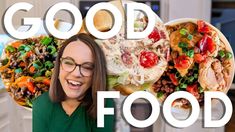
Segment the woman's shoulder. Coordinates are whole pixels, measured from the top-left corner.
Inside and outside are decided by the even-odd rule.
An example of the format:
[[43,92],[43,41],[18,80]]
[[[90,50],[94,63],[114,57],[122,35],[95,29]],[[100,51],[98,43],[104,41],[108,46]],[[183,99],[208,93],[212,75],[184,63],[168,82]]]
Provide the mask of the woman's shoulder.
[[111,98],[107,98],[105,101],[106,103],[106,107],[112,107],[116,104],[113,103],[116,103],[113,101],[115,100]]
[[52,107],[53,103],[51,101],[49,97],[49,93],[48,92],[44,92],[43,94],[39,96],[35,99],[34,98],[33,105],[33,109],[36,108],[44,109],[44,108],[48,110],[48,108]]

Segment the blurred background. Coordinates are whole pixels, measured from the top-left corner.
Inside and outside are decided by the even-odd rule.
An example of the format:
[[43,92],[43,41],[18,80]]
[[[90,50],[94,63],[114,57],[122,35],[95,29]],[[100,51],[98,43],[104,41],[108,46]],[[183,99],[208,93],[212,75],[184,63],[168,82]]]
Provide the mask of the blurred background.
[[[235,0],[135,0],[133,1],[144,3],[150,6],[155,13],[159,15],[161,19],[165,22],[179,18],[185,18],[185,17],[202,19],[206,21],[211,23],[220,30],[221,30],[229,41],[234,51],[235,51]],[[9,39],[4,30],[3,23],[3,17],[4,13],[8,7],[18,2],[27,2],[33,4],[34,6],[29,12],[19,11],[13,16],[13,23],[16,29],[22,25],[21,20],[25,17],[40,17],[42,20],[44,16],[49,7],[59,2],[69,2],[73,4],[78,7],[84,17],[91,6],[97,3],[105,1],[97,0],[37,0],[0,0],[0,15],[2,19],[0,27],[0,55],[5,44]],[[15,104],[8,94],[5,90],[3,85],[0,83],[0,132],[31,132],[32,126],[32,115],[31,111],[25,109]],[[212,128],[208,129],[202,127],[203,120],[200,115],[198,121],[191,126],[187,128],[183,129],[177,129],[172,127],[166,123],[162,117],[159,117],[155,124],[147,128],[142,129],[138,129],[131,126],[125,123],[119,123],[119,129],[116,131],[147,132],[192,132],[197,131],[204,132],[231,132],[235,130],[235,111],[230,121],[226,126],[219,128]],[[132,112],[135,117],[139,119],[147,119],[151,112],[151,107],[148,102],[142,101],[136,101],[132,107]],[[55,18],[58,18],[66,22],[72,23],[73,19],[67,11],[61,11],[56,14]],[[228,94],[235,107],[235,81],[233,81],[233,84]],[[223,111],[222,107],[218,107],[213,110],[213,116],[216,116],[222,113]]]

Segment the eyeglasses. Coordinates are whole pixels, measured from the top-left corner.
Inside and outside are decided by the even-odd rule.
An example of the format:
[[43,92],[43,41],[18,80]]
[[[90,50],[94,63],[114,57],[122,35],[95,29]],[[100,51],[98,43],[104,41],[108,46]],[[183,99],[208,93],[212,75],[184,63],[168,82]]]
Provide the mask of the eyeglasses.
[[92,63],[88,62],[82,64],[78,64],[71,58],[65,57],[67,58],[62,58],[60,59],[61,65],[64,71],[68,72],[72,72],[76,69],[77,65],[79,67],[79,71],[82,76],[83,77],[87,77],[92,75],[93,73],[94,65]]

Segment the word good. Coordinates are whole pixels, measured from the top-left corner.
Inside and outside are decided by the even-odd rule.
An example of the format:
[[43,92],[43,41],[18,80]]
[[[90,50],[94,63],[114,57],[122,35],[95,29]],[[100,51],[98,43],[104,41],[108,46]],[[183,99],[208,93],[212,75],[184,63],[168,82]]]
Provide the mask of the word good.
[[[61,2],[52,6],[47,12],[45,16],[45,25],[50,34],[58,38],[62,39],[66,39],[72,36],[80,31],[83,22],[81,13],[79,9],[74,5],[70,3],[65,2]],[[107,39],[112,37],[116,35],[120,30],[122,26],[123,21],[121,12],[113,5],[109,3],[101,2],[91,7],[88,12],[85,20],[87,29],[92,35],[99,39]],[[127,13],[126,11],[127,18],[126,22],[127,28],[127,39],[137,39],[144,38],[149,35],[152,31],[155,25],[155,15],[149,6],[141,3],[127,3],[126,6]],[[41,18],[23,18],[23,23],[26,25],[31,25],[31,27],[28,31],[24,32],[17,31],[13,26],[12,22],[12,18],[15,13],[20,10],[29,11],[34,5],[24,2],[20,2],[13,5],[6,10],[4,17],[4,25],[7,32],[13,37],[19,39],[25,39],[33,36],[39,30],[40,26]],[[95,15],[99,10],[106,10],[110,12],[114,18],[114,23],[112,29],[106,32],[102,32],[96,29],[94,25],[93,19]],[[69,31],[66,32],[58,31],[54,25],[54,17],[56,13],[61,10],[69,11],[73,15],[74,19],[74,23],[72,27]],[[139,10],[144,12],[147,16],[149,21],[146,29],[142,32],[134,32],[134,11]]]

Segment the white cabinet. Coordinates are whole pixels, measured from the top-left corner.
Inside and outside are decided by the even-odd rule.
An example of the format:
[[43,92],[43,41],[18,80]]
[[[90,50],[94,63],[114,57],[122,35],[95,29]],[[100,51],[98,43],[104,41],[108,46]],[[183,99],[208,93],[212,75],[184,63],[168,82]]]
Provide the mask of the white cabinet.
[[5,93],[0,93],[0,109],[1,107],[0,114],[0,131],[3,132],[31,132],[32,130],[32,112],[27,110],[22,107],[18,106],[11,98],[7,92],[3,92]]
[[8,111],[9,110],[8,99],[9,98],[6,98],[5,94],[0,94],[0,109],[1,107],[0,114],[0,130],[4,132],[9,132],[10,130],[10,119]]
[[211,0],[161,0],[161,17],[163,20],[165,22],[176,19],[181,18],[195,18],[202,19],[206,21],[210,22],[211,16]]
[[[205,111],[201,109],[200,112],[198,119],[191,125],[189,127],[183,128],[177,128],[172,126],[168,123],[166,121],[163,116],[163,114],[160,114],[157,121],[154,124],[153,128],[153,132],[224,132],[225,127],[224,126],[220,127],[208,128],[203,127],[204,121],[203,112]],[[212,110],[211,108],[212,114],[212,120],[219,120],[224,114],[224,107],[222,103],[221,102],[217,102],[212,105]],[[172,108],[172,114],[175,118],[179,120],[182,119],[187,119],[189,114],[189,113],[184,110],[176,109]],[[162,108],[161,110],[163,110]]]

